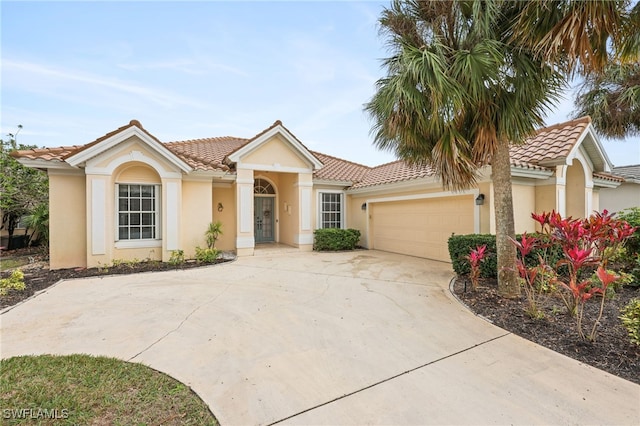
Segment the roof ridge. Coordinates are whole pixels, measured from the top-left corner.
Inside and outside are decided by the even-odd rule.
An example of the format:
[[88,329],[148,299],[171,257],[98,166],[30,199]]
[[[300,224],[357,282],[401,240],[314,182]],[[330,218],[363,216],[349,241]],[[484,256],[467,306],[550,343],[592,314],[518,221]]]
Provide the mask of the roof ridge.
[[234,140],[247,141],[247,138],[238,137],[229,135],[224,136],[219,136],[200,138],[190,139],[175,141],[164,142],[163,144],[167,145],[172,144],[182,144],[198,142],[220,141],[223,140]]
[[591,117],[587,115],[582,117],[567,121],[554,124],[549,126],[543,127],[537,130],[536,133],[537,134],[561,128],[566,127],[584,122],[588,123],[587,124],[592,122]]

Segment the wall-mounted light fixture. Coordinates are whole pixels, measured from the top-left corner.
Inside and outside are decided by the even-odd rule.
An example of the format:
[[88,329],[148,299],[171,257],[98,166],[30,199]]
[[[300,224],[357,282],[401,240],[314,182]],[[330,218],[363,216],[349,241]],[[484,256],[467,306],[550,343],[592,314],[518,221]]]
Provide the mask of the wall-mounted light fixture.
[[366,211],[367,207],[367,203],[366,202],[361,205],[361,210]]
[[475,199],[475,205],[484,205],[485,195],[481,193]]
[[220,201],[217,206],[217,210],[220,212],[222,212],[224,208],[223,204]]

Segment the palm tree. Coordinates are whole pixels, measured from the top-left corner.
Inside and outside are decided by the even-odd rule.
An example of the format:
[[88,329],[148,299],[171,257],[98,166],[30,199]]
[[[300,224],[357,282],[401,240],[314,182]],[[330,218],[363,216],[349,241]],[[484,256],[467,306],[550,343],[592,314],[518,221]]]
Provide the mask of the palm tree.
[[607,65],[602,73],[593,73],[585,77],[575,101],[576,107],[575,116],[589,115],[598,131],[605,136],[613,138],[623,138],[627,136],[640,135],[640,64],[622,64],[612,63]]
[[560,68],[571,77],[576,72],[585,77],[576,99],[576,116],[590,115],[596,128],[605,136],[621,138],[627,136],[640,134],[640,67],[637,62],[640,56],[640,1],[632,5],[629,0],[542,0],[537,2],[523,2],[523,6],[515,21],[512,39],[516,42],[533,49],[542,57]]
[[557,100],[566,82],[562,75],[532,50],[512,41],[511,25],[521,8],[520,3],[495,0],[475,2],[457,0],[445,1],[406,1],[394,0],[389,8],[384,9],[379,21],[382,35],[386,37],[392,56],[383,61],[388,75],[377,82],[377,91],[364,108],[373,118],[374,144],[379,148],[392,151],[400,158],[412,164],[431,165],[441,177],[444,188],[459,190],[474,185],[479,167],[491,163],[493,176],[499,291],[506,296],[518,296],[520,289],[514,269],[516,252],[509,239],[515,237],[511,184],[509,149],[511,143],[520,143],[544,122],[544,115]]

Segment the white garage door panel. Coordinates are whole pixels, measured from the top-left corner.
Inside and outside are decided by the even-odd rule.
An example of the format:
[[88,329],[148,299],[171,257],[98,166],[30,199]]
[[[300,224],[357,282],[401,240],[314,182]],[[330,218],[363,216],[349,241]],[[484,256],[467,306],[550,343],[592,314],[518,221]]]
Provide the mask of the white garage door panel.
[[452,233],[461,234],[474,233],[474,197],[468,196],[461,196],[391,202],[372,203],[370,210],[371,218],[372,248],[380,250],[445,261],[450,261],[448,253],[447,242]]

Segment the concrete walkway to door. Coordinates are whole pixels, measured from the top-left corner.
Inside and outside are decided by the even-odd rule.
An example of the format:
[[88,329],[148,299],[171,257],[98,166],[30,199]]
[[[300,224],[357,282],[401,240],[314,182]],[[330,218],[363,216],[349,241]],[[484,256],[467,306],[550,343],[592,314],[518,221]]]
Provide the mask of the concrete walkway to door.
[[290,424],[640,424],[640,386],[582,364],[513,335],[471,314],[450,295],[447,284],[452,275],[448,264],[375,251],[360,251],[345,253],[274,253],[243,258],[223,265],[190,270],[65,281],[0,315],[1,355],[90,353],[140,362],[167,373],[192,387],[207,403],[223,425]]

